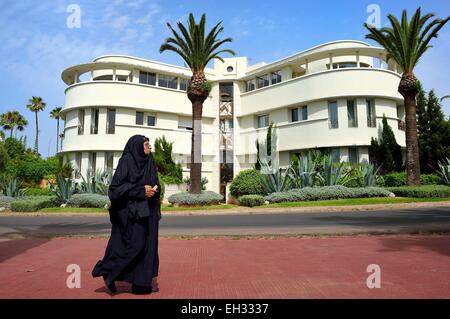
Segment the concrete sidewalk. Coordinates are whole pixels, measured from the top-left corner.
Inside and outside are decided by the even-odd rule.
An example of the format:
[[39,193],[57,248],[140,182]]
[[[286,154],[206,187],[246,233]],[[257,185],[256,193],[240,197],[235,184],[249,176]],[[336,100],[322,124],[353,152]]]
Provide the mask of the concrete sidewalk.
[[[107,240],[99,238],[68,238],[8,240],[0,242],[0,298],[189,298],[339,298],[450,298],[450,235],[390,235],[386,236],[314,237],[245,238],[236,240],[228,238],[180,240],[160,238],[160,274],[159,278],[160,292],[145,296],[130,295],[128,284],[118,283],[119,294],[112,296],[107,293],[100,278],[92,278],[90,274],[93,266],[103,255]],[[70,274],[65,270],[69,264],[78,264],[81,269],[81,288],[69,289],[65,283]],[[375,263],[381,267],[381,288],[368,289],[366,282],[369,274],[367,266]]]

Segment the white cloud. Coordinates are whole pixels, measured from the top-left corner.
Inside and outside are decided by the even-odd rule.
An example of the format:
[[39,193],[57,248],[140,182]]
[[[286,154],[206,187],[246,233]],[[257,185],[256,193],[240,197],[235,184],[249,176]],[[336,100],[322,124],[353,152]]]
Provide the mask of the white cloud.
[[122,29],[126,27],[129,23],[130,18],[128,17],[130,16],[121,16],[117,18],[116,18],[112,21],[111,26],[116,29]]

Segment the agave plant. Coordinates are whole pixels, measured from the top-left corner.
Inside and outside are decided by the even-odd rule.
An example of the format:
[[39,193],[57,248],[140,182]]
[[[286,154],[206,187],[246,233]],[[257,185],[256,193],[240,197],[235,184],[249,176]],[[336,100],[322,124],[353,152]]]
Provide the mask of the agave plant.
[[344,162],[340,162],[334,165],[331,155],[325,155],[322,162],[323,168],[323,172],[320,174],[318,174],[318,179],[321,186],[329,186],[340,185],[344,186],[352,181],[351,173],[352,169],[346,171],[346,166]]
[[96,190],[95,188],[96,193],[104,195],[108,195],[108,190],[109,186],[111,183],[113,175],[113,172],[110,170],[100,170],[96,172],[94,179],[95,185]]
[[379,168],[376,169],[374,165],[372,164],[364,163],[366,164],[361,164],[358,168],[360,171],[363,178],[363,186],[366,187],[373,187],[377,186],[377,177]]
[[288,171],[288,175],[291,180],[292,186],[296,188],[313,187],[318,175],[316,167],[316,162],[313,160],[312,153],[308,152],[306,156],[298,158],[298,162],[295,166],[291,166]]
[[445,160],[441,162],[441,161],[438,162],[439,168],[440,169],[435,171],[441,176],[441,177],[444,183],[450,186],[450,158],[446,158]]
[[261,159],[261,180],[263,188],[268,194],[276,192],[280,192],[288,190],[292,188],[291,178],[288,175],[289,168],[284,171],[280,168],[273,167],[269,165],[266,159]]
[[67,202],[74,193],[76,193],[77,189],[76,185],[73,182],[70,178],[65,178],[61,175],[57,175],[56,178],[56,185],[52,184],[49,185],[49,189],[58,197],[58,199],[64,203],[68,203]]
[[14,197],[18,197],[23,195],[24,191],[21,187],[22,183],[18,182],[17,178],[13,177],[14,178],[7,179],[3,181],[2,182],[1,188],[3,189],[3,193],[5,196]]

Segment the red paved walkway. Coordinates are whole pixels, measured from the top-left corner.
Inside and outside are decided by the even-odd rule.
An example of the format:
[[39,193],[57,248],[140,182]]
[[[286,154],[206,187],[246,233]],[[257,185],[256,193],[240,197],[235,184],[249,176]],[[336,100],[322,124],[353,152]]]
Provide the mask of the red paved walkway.
[[[310,238],[254,239],[194,239],[190,240],[160,239],[160,292],[141,298],[450,298],[450,235],[401,235],[395,236],[373,236]],[[111,298],[104,290],[102,279],[90,277],[91,268],[103,254],[106,243],[106,239],[70,238],[51,239],[28,239],[0,242],[0,298]],[[78,264],[81,268],[81,289],[68,289],[66,285],[67,274],[66,269],[68,264]],[[369,264],[378,264],[381,268],[381,289],[369,289],[366,285],[367,274],[366,269]],[[136,298],[128,292],[130,287],[124,283],[118,283],[119,293],[112,298]]]

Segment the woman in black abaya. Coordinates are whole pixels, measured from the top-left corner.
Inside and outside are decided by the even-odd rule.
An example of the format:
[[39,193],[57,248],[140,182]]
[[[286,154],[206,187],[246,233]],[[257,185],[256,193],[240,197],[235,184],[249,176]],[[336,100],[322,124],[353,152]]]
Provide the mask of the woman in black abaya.
[[106,285],[111,292],[116,292],[115,281],[124,281],[132,283],[132,292],[137,294],[155,292],[159,290],[156,279],[159,268],[158,243],[158,234],[160,214],[160,187],[155,163],[151,154],[151,148],[148,138],[141,135],[135,135],[128,140],[113,177],[108,193],[111,203],[109,211],[112,226],[111,235],[103,259],[97,262],[92,272],[93,277],[102,276]]

